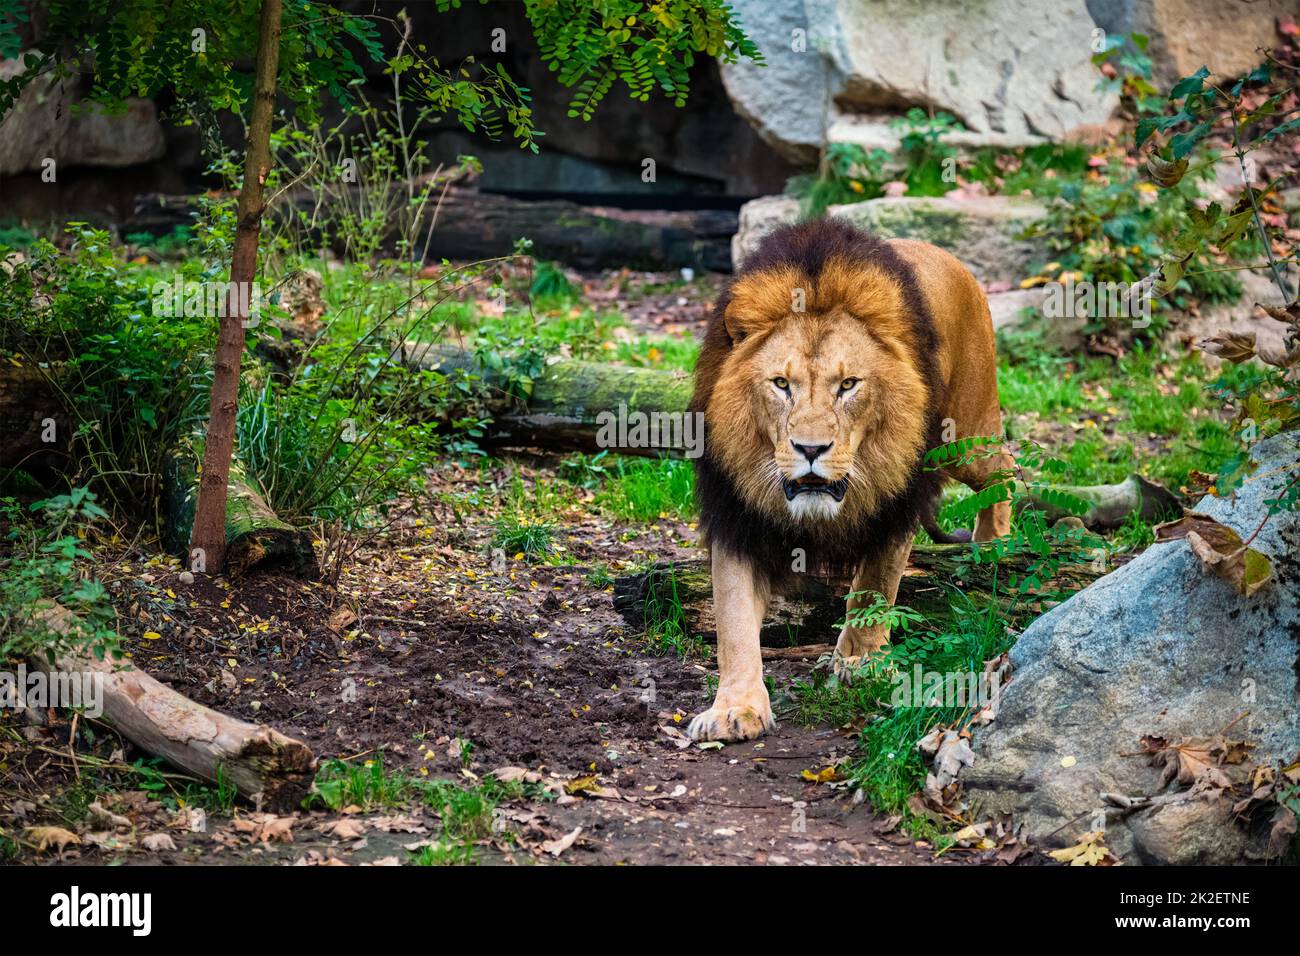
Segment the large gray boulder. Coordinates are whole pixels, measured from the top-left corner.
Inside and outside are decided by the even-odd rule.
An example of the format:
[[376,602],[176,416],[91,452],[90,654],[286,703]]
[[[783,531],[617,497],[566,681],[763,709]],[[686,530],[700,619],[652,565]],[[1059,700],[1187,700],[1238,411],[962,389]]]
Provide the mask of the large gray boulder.
[[[1023,197],[999,196],[957,200],[944,197],[902,197],[885,197],[830,207],[828,215],[838,217],[885,238],[907,238],[928,241],[955,254],[984,283],[1016,283],[1030,275],[1033,263],[1047,260],[1047,250],[1039,244],[1017,238],[1026,227],[1046,213],[1042,204]],[[799,204],[792,196],[769,196],[750,201],[741,208],[737,232],[732,243],[733,267],[738,268],[764,235],[779,226],[798,220]]]
[[[1126,814],[1113,810],[1105,817],[1107,845],[1126,863],[1234,863],[1264,857],[1264,835],[1233,820],[1231,796],[1196,796],[1175,784],[1159,790],[1160,770],[1134,754],[1143,735],[1158,735],[1171,741],[1226,732],[1256,745],[1250,760],[1265,763],[1294,759],[1300,751],[1300,659],[1300,514],[1286,512],[1273,516],[1252,544],[1273,563],[1275,580],[1248,599],[1206,570],[1184,541],[1156,545],[1043,616],[1026,630],[1010,653],[1015,679],[1003,689],[996,721],[976,734],[974,765],[962,774],[966,796],[985,813],[1008,812],[1025,825],[1028,836],[1047,845],[1069,845],[1101,821],[1102,793],[1157,798],[1153,807]],[[1208,499],[1196,508],[1248,537],[1265,517],[1267,500],[1276,495],[1300,463],[1300,432],[1262,441],[1253,453],[1261,467],[1232,500]]]
[[1089,0],[1088,8],[1100,27],[1117,34],[1140,33],[1148,35],[1156,82],[1166,87],[1205,65],[1220,76],[1235,76],[1248,72],[1261,63],[1262,57],[1257,50],[1276,46],[1278,39],[1276,24],[1279,19],[1300,16],[1300,0],[1157,0]]
[[1083,0],[953,0],[919,3],[914,0],[736,0],[733,5],[768,61],[765,68],[742,62],[722,66],[723,81],[738,112],[750,121],[765,140],[792,159],[810,161],[838,118],[898,114],[912,105],[952,113],[971,131],[970,145],[1018,146],[1063,138],[1078,128],[1104,123],[1117,104],[1114,96],[1098,90],[1099,74],[1091,62],[1096,26]]

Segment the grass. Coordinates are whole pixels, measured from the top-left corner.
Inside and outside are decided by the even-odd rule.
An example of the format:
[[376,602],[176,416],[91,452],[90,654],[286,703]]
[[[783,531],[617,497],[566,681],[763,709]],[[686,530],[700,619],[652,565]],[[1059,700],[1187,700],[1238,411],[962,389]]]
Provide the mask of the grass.
[[[1176,357],[1136,347],[1117,362],[1104,357],[1074,358],[1041,353],[1000,361],[998,389],[1013,437],[1034,437],[1068,463],[1072,484],[1111,484],[1135,471],[1175,489],[1186,483],[1190,470],[1213,472],[1241,449],[1225,414],[1219,414],[1207,390],[1219,376],[1195,352]],[[1034,418],[1029,436],[1018,433],[1024,426],[1013,422],[1016,415]],[[1225,369],[1223,375],[1237,375],[1236,369]]]
[[610,469],[610,475],[604,487],[597,493],[596,503],[604,512],[621,519],[636,522],[651,523],[661,518],[688,520],[695,515],[694,488],[694,470],[691,462],[677,459],[616,458]]
[[659,572],[648,592],[643,610],[645,639],[651,653],[657,656],[673,655],[683,660],[692,656],[705,657],[709,651],[703,637],[690,631],[678,590],[675,568],[669,567],[666,572]]
[[555,527],[550,521],[508,514],[499,517],[493,521],[494,533],[491,546],[501,549],[508,554],[522,554],[526,556],[544,556],[552,550]]
[[[863,668],[852,683],[844,685],[823,669],[815,670],[809,679],[794,682],[787,690],[792,718],[806,724],[860,725],[859,757],[851,763],[846,774],[852,785],[861,789],[879,813],[906,813],[911,796],[921,789],[927,771],[915,743],[937,726],[960,726],[972,717],[976,706],[919,706],[890,704],[899,678],[918,664],[927,672],[961,675],[982,674],[985,662],[998,656],[1013,643],[997,604],[982,604],[956,590],[952,591],[952,619],[939,628],[914,628],[910,633],[895,636],[888,655]],[[918,835],[935,836],[925,822],[911,819]]]
[[[464,865],[476,862],[479,844],[494,839],[510,842],[513,836],[498,823],[497,810],[502,803],[524,799],[545,799],[547,794],[541,787],[519,782],[505,782],[489,777],[466,784],[452,781],[423,779],[400,771],[386,769],[382,756],[359,763],[333,759],[322,765],[309,796],[304,802],[305,810],[321,804],[336,813],[352,805],[366,812],[392,809],[418,803],[437,814],[441,824],[441,833],[436,841],[413,852],[409,862],[415,865]],[[472,749],[466,742],[461,751],[462,762],[467,762]]]

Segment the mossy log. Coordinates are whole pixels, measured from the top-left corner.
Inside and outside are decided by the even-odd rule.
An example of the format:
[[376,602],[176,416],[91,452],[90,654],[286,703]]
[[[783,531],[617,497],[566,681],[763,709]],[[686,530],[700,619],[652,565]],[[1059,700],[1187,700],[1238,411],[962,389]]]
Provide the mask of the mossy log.
[[[226,507],[226,548],[225,571],[234,577],[255,568],[285,570],[297,576],[315,578],[319,572],[311,534],[280,519],[249,480],[241,463],[237,459],[231,466]],[[164,505],[166,513],[166,546],[192,567],[195,557],[189,553],[189,537],[196,505],[198,485],[197,457],[187,449],[177,449],[168,456],[164,469]]]
[[[1007,617],[1034,616],[1043,609],[1035,597],[1017,598],[1007,584],[1008,572],[1023,570],[1026,560],[1023,556],[1009,556],[998,563],[975,565],[962,558],[970,553],[970,545],[915,544],[895,602],[913,609],[935,624],[951,617],[954,587],[969,596],[976,605],[995,603]],[[630,628],[639,632],[671,620],[711,641],[715,639],[710,568],[704,559],[674,564],[658,564],[645,571],[615,578],[613,604]],[[773,599],[760,633],[760,643],[767,648],[786,648],[829,641],[833,642],[845,618],[845,599],[851,583],[803,576],[793,591]],[[1083,587],[1103,572],[1090,566],[1075,565],[1060,569],[1058,580]]]
[[[1134,473],[1117,484],[1090,486],[1053,485],[1053,490],[1074,496],[1090,503],[1087,511],[1079,517],[1087,528],[1096,531],[1109,531],[1121,527],[1135,512],[1144,522],[1153,523],[1174,519],[1183,513],[1183,506],[1175,494],[1159,484]],[[1042,511],[1049,524],[1067,516],[1070,512],[1029,492],[1023,500],[1026,506]],[[1025,487],[1021,484],[1017,486],[1022,493]]]
[[[122,659],[95,659],[72,653],[62,655],[54,665],[62,672],[92,676],[102,682],[102,717],[117,731],[141,749],[207,781],[231,784],[245,797],[266,809],[285,810],[295,808],[306,794],[314,777],[315,759],[310,747],[269,727],[247,723],[198,704],[157,681]],[[56,603],[38,612],[42,624],[50,631],[64,636],[76,633],[81,623],[76,615]],[[30,664],[44,671],[50,666],[43,658],[33,657]]]
[[484,441],[498,447],[538,447],[560,450],[596,451],[607,447],[621,454],[682,457],[691,441],[702,442],[702,433],[684,418],[692,389],[692,379],[685,373],[569,359],[550,362],[535,379],[526,405],[504,392],[500,375],[482,366],[471,352],[440,344],[407,346],[404,361],[414,366],[442,371],[467,370],[479,375],[488,387],[488,404],[495,420]]

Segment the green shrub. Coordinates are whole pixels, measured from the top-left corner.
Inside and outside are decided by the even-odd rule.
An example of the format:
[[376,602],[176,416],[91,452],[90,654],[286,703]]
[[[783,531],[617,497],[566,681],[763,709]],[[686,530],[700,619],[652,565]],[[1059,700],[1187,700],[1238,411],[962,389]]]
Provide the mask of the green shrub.
[[[0,657],[24,658],[39,653],[52,662],[58,654],[73,652],[102,660],[119,645],[113,626],[114,615],[103,586],[86,571],[91,555],[82,542],[90,526],[106,516],[89,490],[80,486],[63,495],[39,501],[25,509],[12,498],[0,499],[0,520],[6,527],[7,554],[0,556]],[[78,615],[81,627],[75,633],[57,634],[41,623],[39,615],[43,601],[55,601]]]
[[210,378],[205,350],[211,346],[212,323],[207,320],[157,314],[148,272],[125,264],[113,251],[109,233],[71,222],[72,247],[66,255],[46,240],[38,240],[29,252],[27,262],[0,276],[0,346],[18,351],[28,363],[45,370],[66,421],[71,484],[90,484],[112,508],[151,516],[160,488],[161,459],[178,437],[203,418]]

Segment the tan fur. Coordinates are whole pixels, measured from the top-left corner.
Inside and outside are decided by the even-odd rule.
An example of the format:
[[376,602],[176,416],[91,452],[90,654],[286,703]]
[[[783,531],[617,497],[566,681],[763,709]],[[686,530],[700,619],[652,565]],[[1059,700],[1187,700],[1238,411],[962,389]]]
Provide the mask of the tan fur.
[[[879,504],[905,489],[916,460],[927,450],[927,414],[935,403],[957,437],[1001,433],[993,330],[986,300],[975,278],[950,254],[925,243],[895,239],[888,244],[911,266],[936,327],[942,395],[932,395],[916,358],[918,347],[900,286],[884,270],[846,260],[829,262],[815,280],[790,266],[743,276],[735,284],[723,318],[734,347],[714,370],[705,410],[713,453],[745,502],[776,519],[792,520],[781,477],[796,478],[805,465],[791,443],[830,448],[811,466],[826,480],[848,479],[849,493],[833,515],[799,521],[847,521],[856,513],[877,514]],[[746,558],[714,547],[713,572],[720,680],[716,702],[689,725],[693,739],[739,740],[754,737],[773,724],[763,680],[758,636],[768,598]],[[911,549],[909,541],[860,564],[854,579],[854,591],[880,591],[892,604]],[[888,628],[843,629],[837,645],[836,670],[844,676],[888,643]],[[979,490],[994,470],[1011,466],[1005,454],[970,464],[948,476]],[[1009,507],[1001,503],[979,514],[974,537],[984,541],[1009,532]],[[858,380],[849,392],[838,391],[845,378]],[[788,394],[772,383],[777,377],[789,383]],[[869,596],[852,600],[849,608],[871,601]],[[795,314],[801,296],[804,314]]]

